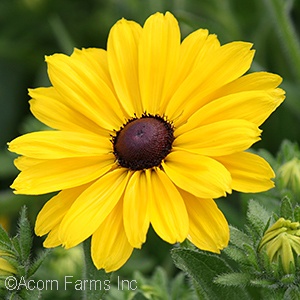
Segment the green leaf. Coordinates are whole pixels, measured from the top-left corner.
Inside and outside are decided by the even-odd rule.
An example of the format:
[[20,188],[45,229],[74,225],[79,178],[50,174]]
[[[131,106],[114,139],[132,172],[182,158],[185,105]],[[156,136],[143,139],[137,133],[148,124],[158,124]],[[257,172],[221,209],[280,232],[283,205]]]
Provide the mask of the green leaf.
[[167,299],[168,297],[168,280],[166,272],[163,268],[159,267],[157,268],[156,268],[155,272],[153,275],[153,284],[158,287],[159,287],[159,296],[163,299]]
[[9,237],[7,232],[5,231],[1,225],[0,226],[0,250],[3,249],[3,250],[7,250],[11,249],[12,245],[12,243]]
[[223,273],[227,273],[232,271],[231,267],[219,256],[213,254],[209,254],[205,252],[187,249],[177,248],[172,250],[171,254],[174,262],[176,266],[188,274],[196,283],[196,288],[202,299],[214,300],[215,299],[232,299],[232,293],[234,292],[237,298],[244,299],[249,299],[248,292],[238,287],[237,286],[234,290],[225,286],[218,285],[214,283],[214,279],[219,275]]
[[[93,280],[97,280],[101,282],[102,284],[109,283],[111,278],[111,273],[106,273],[103,269],[97,270],[97,269],[94,264],[91,257],[91,242],[90,238],[83,242],[84,257],[85,261],[85,266],[82,280],[88,280],[89,282]],[[103,299],[103,298],[107,291],[106,289],[86,289],[84,290],[83,291],[83,299],[86,300],[99,299]]]
[[264,209],[260,204],[253,200],[251,200],[250,199],[247,213],[247,217],[249,222],[251,226],[250,229],[252,233],[254,233],[260,237],[262,236],[266,225],[269,219],[271,214]]
[[39,255],[30,266],[28,270],[28,272],[27,276],[30,277],[35,273],[47,256],[50,252],[51,250],[49,249],[48,249],[41,251],[41,253]]
[[[27,300],[38,299],[42,299],[41,296],[42,290],[36,289],[22,288],[20,292],[20,296],[22,300]],[[15,299],[14,297],[13,299]]]
[[233,260],[236,262],[246,264],[247,260],[246,262],[245,252],[239,248],[235,247],[236,246],[229,245],[228,247],[224,249],[224,253],[228,256]]
[[273,289],[278,287],[278,284],[271,280],[263,279],[253,279],[251,280],[250,281],[251,285],[258,287],[269,288],[273,288]]
[[251,241],[250,237],[243,232],[237,228],[233,226],[229,226],[230,230],[230,243],[231,243],[236,246],[240,248],[241,249],[243,249],[243,245],[246,244],[251,244],[252,241]]
[[244,244],[244,247],[246,255],[248,261],[251,265],[252,266],[257,270],[259,270],[259,267],[257,261],[257,253],[253,247],[247,244]]
[[299,222],[300,222],[300,206],[298,205],[296,205],[294,209],[294,221]]
[[32,235],[32,231],[27,215],[27,210],[25,205],[21,209],[20,217],[18,227],[18,239],[17,239],[19,243],[20,255],[21,261],[24,262],[29,261],[31,249],[32,247],[32,239],[33,239]]
[[185,280],[185,274],[182,272],[180,272],[175,278],[172,283],[171,290],[171,299],[188,299],[192,298],[187,296],[193,292],[189,288],[187,291]]
[[294,286],[296,285],[289,287],[284,294],[283,299],[283,300],[300,299],[300,291],[299,286]]
[[249,285],[249,283],[251,276],[250,274],[235,272],[237,273],[231,273],[219,275],[214,281],[216,283],[221,285],[230,286],[239,286],[244,287],[248,285]]
[[285,284],[293,284],[291,283],[295,282],[296,278],[295,279],[295,274],[286,274],[288,275],[284,275],[281,279],[280,281]]
[[282,217],[288,220],[293,220],[293,208],[290,200],[287,196],[283,198],[281,202],[280,213],[281,217]]

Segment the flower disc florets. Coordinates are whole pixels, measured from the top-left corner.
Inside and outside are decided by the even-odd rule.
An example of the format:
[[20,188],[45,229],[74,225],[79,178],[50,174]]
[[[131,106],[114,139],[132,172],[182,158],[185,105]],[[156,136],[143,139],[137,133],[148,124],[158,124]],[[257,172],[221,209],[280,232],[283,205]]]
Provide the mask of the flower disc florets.
[[134,118],[128,121],[117,133],[113,140],[114,155],[115,155],[119,164],[123,167],[133,170],[139,170],[151,168],[160,165],[162,160],[170,153],[174,139],[173,132],[174,131],[172,125],[162,117],[156,115],[154,116],[146,114],[143,114],[141,118]]

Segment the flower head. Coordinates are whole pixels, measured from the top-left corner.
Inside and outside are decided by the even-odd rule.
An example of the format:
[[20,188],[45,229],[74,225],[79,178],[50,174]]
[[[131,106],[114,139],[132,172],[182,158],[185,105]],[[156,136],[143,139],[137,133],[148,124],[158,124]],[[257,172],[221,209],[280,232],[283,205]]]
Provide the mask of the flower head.
[[122,266],[131,255],[133,248],[142,248],[150,224],[161,238],[170,243],[181,242],[187,238],[200,249],[218,253],[228,244],[229,228],[225,218],[213,200],[234,190],[246,192],[260,192],[272,188],[274,174],[268,163],[258,156],[244,151],[260,139],[260,126],[284,99],[284,91],[276,87],[281,83],[281,78],[274,74],[261,72],[244,75],[249,69],[254,55],[251,43],[233,42],[221,46],[216,36],[203,29],[193,32],[181,42],[180,31],[177,21],[171,13],[156,13],[148,18],[143,27],[132,21],[120,20],[111,29],[106,50],[92,48],[80,50],[76,49],[71,56],[57,54],[45,58],[52,87],[29,90],[31,110],[35,117],[55,130],[30,133],[17,138],[9,144],[9,149],[21,155],[14,163],[21,172],[12,185],[17,194],[41,194],[56,191],[61,191],[45,204],[37,218],[35,229],[37,235],[48,235],[44,243],[46,247],[64,246],[69,249],[92,236],[91,254],[96,267],[112,271]]
[[265,249],[269,258],[271,262],[274,262],[278,265],[280,261],[286,274],[291,273],[291,265],[294,266],[295,264],[295,258],[293,257],[298,257],[300,254],[300,226],[299,222],[292,222],[283,218],[280,218],[266,231],[263,237],[259,246],[260,250]]

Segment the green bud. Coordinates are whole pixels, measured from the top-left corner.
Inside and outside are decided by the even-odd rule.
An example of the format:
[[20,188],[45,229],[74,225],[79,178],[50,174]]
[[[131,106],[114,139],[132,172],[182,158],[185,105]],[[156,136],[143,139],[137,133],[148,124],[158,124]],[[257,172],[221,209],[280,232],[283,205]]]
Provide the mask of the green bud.
[[292,222],[283,218],[280,218],[266,231],[260,243],[259,247],[259,251],[265,250],[271,262],[273,262],[277,264],[281,261],[282,266],[285,273],[287,274],[291,273],[294,268],[295,270],[295,256],[300,256],[300,222]]
[[15,268],[7,259],[8,257],[12,258],[14,257],[10,254],[4,251],[0,251],[0,276],[8,276],[14,274],[18,273],[17,272]]
[[300,193],[300,159],[296,157],[294,157],[294,158],[284,164],[279,168],[278,173],[278,174],[282,181],[284,187],[287,188],[291,189],[296,194]]

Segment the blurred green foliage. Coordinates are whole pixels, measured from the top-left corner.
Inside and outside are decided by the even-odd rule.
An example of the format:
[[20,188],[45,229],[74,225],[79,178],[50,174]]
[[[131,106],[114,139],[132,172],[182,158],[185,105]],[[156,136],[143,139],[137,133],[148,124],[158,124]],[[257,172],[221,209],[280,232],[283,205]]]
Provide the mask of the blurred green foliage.
[[[297,36],[300,31],[300,1],[286,0],[116,0],[0,0],[0,221],[4,217],[7,228],[14,233],[15,223],[21,206],[25,204],[29,207],[28,211],[32,224],[43,203],[52,195],[38,196],[15,196],[8,187],[18,173],[13,164],[14,155],[6,151],[6,143],[22,133],[41,129],[41,124],[30,115],[28,101],[27,88],[32,88],[49,85],[43,56],[59,52],[70,54],[74,47],[82,48],[97,47],[106,48],[106,41],[111,26],[122,17],[134,20],[142,24],[151,13],[170,11],[178,18],[182,32],[182,37],[199,28],[208,28],[211,33],[216,33],[222,43],[238,40],[253,42],[256,54],[251,71],[263,70],[276,73],[282,76],[284,80],[282,86],[287,91],[287,98],[283,105],[270,117],[262,127],[264,131],[262,140],[254,148],[264,148],[274,155],[278,150],[282,140],[287,139],[300,143],[299,125],[300,121],[300,51]],[[170,246],[158,239],[152,230],[142,251],[137,251],[120,272],[124,276],[131,276],[134,269],[138,269],[145,274],[152,274],[155,265],[162,265],[168,276],[173,276],[176,271],[169,254]],[[237,227],[246,221],[240,216],[243,206],[234,209],[232,204],[225,212],[227,219]],[[41,245],[41,239],[35,239],[34,244],[38,250]]]

